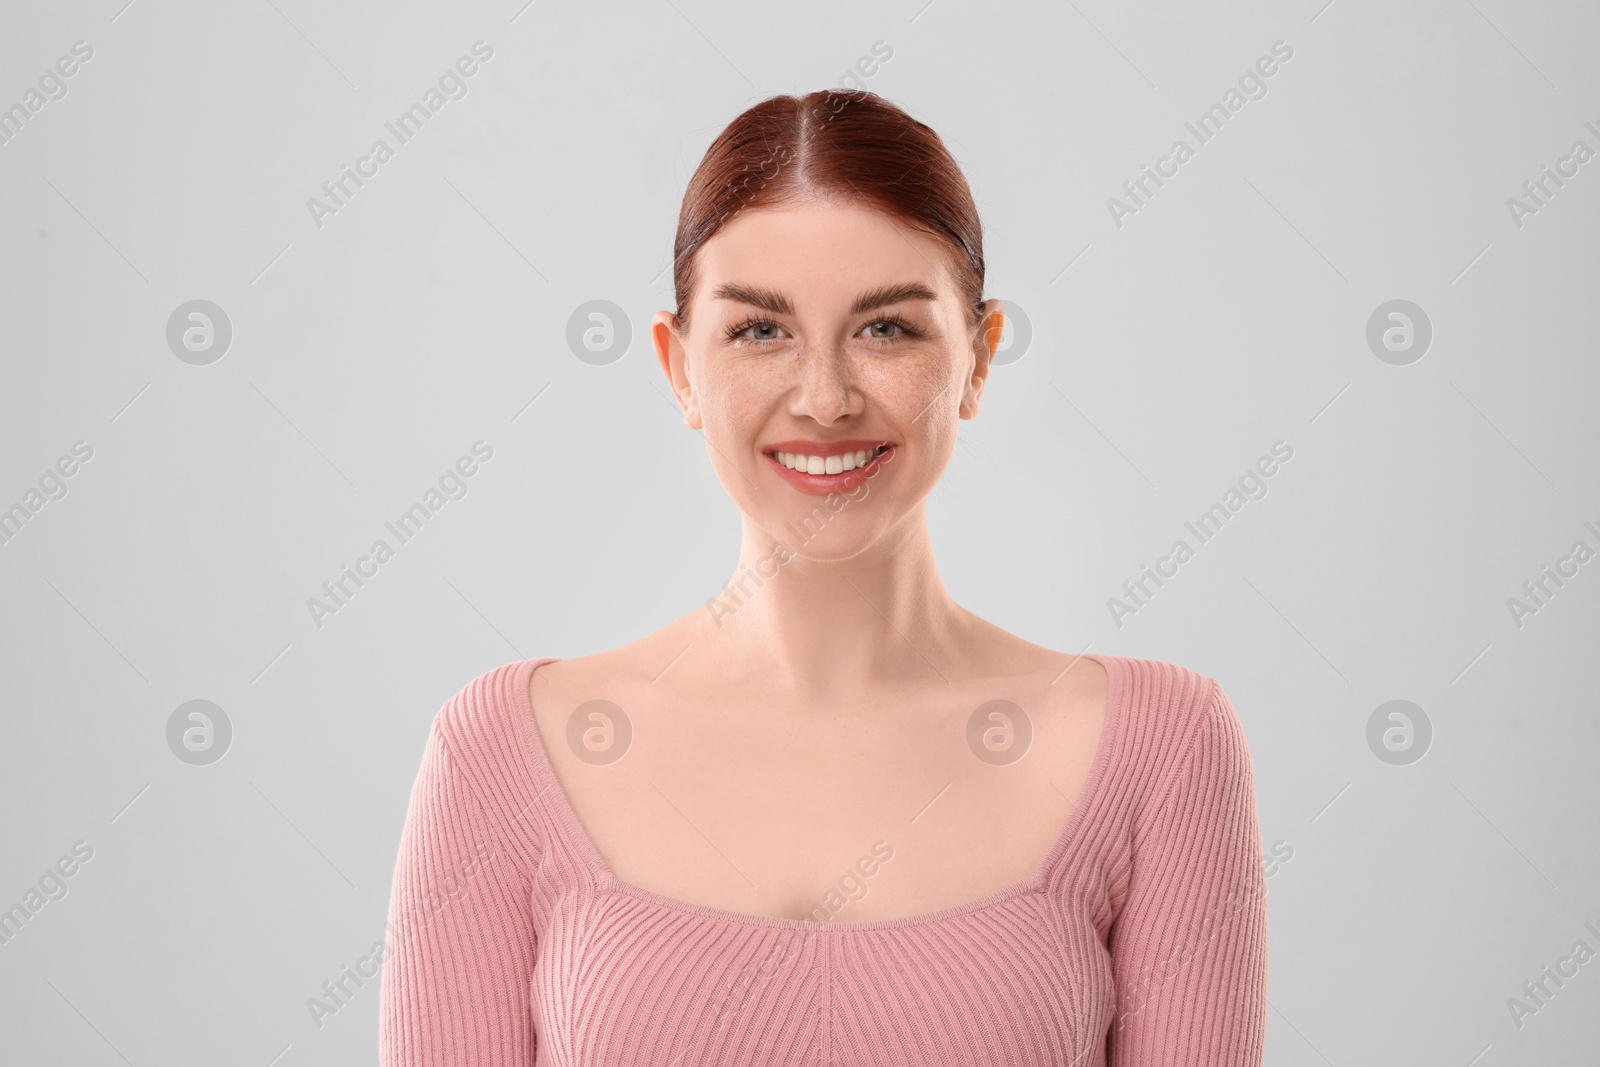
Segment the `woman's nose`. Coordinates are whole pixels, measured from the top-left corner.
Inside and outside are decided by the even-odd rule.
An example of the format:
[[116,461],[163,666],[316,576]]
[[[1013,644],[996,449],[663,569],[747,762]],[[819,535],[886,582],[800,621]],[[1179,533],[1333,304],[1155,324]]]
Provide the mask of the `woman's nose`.
[[807,415],[825,424],[858,411],[863,403],[854,381],[853,368],[843,346],[814,345],[802,350],[797,361],[799,379],[796,385],[793,414]]

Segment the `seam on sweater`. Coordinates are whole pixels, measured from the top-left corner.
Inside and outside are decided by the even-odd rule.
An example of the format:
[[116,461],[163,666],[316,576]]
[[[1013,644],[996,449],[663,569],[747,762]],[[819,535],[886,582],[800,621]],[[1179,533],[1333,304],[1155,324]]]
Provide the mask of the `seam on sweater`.
[[[523,701],[527,704],[528,714],[524,722],[512,717],[519,741],[516,756],[517,766],[527,774],[535,790],[523,813],[536,809],[545,823],[537,827],[537,852],[533,874],[535,882],[543,872],[553,836],[561,837],[565,847],[571,847],[564,818],[559,812],[559,806],[570,805],[554,772],[533,709],[531,696],[525,688],[522,693],[510,697],[513,713]],[[506,672],[504,688],[516,688],[519,666],[530,661],[517,661],[500,668]],[[535,665],[521,682],[522,687],[529,686],[539,667]],[[529,750],[529,746],[539,746],[542,757]],[[591,871],[586,876],[592,883],[596,873]],[[545,781],[544,767],[549,767],[551,773]],[[523,744],[522,730],[530,735]],[[553,799],[545,795],[552,792],[559,794]]]
[[1185,742],[1175,771],[1166,783],[1161,800],[1154,813],[1137,828],[1142,832],[1160,825],[1165,812],[1176,800],[1189,771],[1201,737],[1214,725],[1220,703],[1221,685],[1216,679],[1208,677],[1210,692],[1206,698],[1204,710],[1190,729],[1190,734]]
[[834,967],[832,957],[833,940],[824,936],[821,941],[822,981],[821,999],[822,1003],[822,1023],[819,1029],[819,1062],[824,1065],[833,1065],[833,1025],[834,1021],[833,998]]
[[[450,774],[462,793],[468,797],[479,818],[489,832],[493,833],[497,828],[495,819],[491,817],[471,779],[465,772],[465,766],[453,752],[454,743],[449,740],[449,733],[440,722],[436,721],[435,726],[444,760]],[[534,876],[514,859],[514,865],[526,896],[531,896]],[[539,848],[535,860],[536,865],[542,863],[543,849]]]

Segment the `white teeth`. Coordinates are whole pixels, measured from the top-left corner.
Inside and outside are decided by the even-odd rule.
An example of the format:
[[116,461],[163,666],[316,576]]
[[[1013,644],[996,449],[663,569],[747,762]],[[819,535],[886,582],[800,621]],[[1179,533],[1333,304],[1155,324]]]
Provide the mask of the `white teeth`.
[[881,454],[888,446],[877,447],[823,457],[784,452],[773,453],[784,466],[798,471],[815,475],[835,475],[864,466],[874,457]]

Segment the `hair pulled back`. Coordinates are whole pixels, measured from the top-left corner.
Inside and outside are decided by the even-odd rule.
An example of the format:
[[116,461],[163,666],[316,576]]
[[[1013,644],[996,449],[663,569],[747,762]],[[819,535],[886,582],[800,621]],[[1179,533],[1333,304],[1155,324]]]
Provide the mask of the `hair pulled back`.
[[685,191],[674,247],[674,284],[680,330],[688,331],[690,303],[697,284],[697,251],[742,210],[796,204],[810,198],[835,200],[876,209],[935,236],[949,247],[951,270],[973,328],[980,323],[984,276],[981,223],[965,177],[937,133],[896,105],[866,90],[826,89],[800,96],[780,95],[757,103],[732,120],[707,150]]

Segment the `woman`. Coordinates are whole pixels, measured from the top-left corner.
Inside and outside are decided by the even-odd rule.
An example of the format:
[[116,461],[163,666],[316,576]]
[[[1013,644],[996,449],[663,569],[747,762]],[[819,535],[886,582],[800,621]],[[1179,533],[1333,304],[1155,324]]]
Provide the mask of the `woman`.
[[703,432],[714,471],[744,516],[740,558],[721,596],[627,646],[596,655],[511,662],[473,680],[436,717],[410,803],[393,888],[381,1003],[383,1063],[401,1065],[977,1064],[1184,1067],[1261,1064],[1265,1015],[1265,890],[1250,759],[1238,718],[1216,680],[1164,661],[1058,653],[1015,637],[954,604],[936,574],[924,503],[952,456],[959,419],[975,417],[1004,319],[999,300],[984,300],[981,227],[966,183],[935,132],[869,92],[828,91],[766,100],[737,117],[709,149],[686,193],[676,244],[676,312],[656,314],[653,344],[688,425]]

